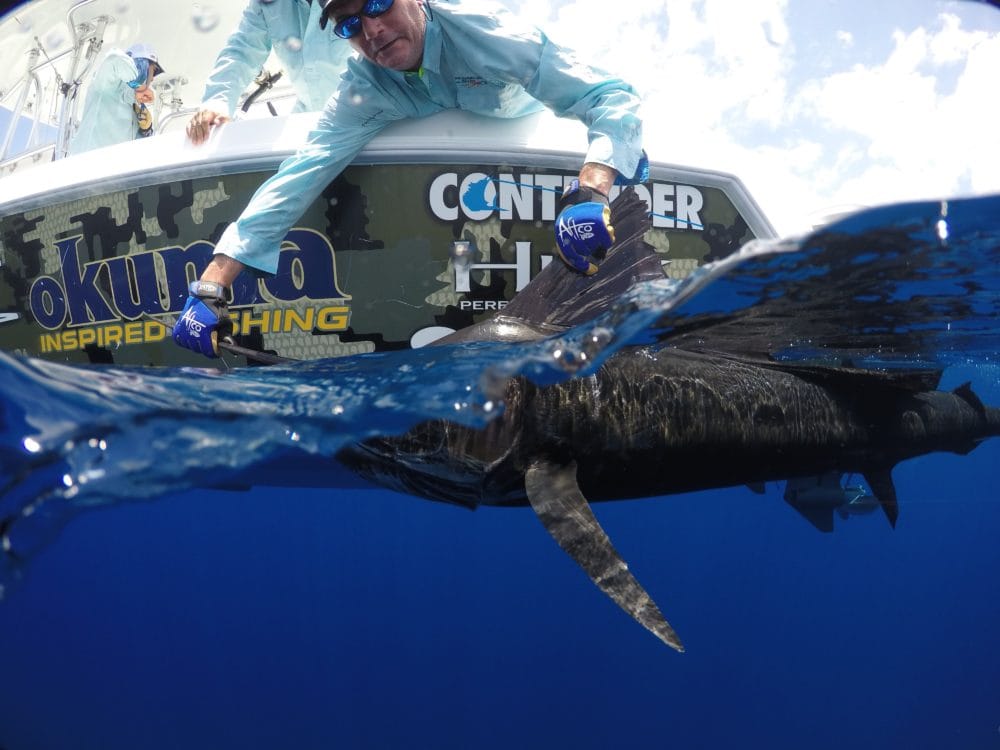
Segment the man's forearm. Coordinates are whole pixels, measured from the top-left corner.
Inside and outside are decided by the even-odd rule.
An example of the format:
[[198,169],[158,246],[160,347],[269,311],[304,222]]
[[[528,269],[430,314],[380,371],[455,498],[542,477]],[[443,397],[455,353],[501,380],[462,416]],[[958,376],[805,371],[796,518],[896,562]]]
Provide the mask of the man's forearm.
[[201,281],[208,281],[217,283],[227,287],[231,287],[236,278],[243,269],[244,265],[238,261],[223,254],[216,254],[211,261],[201,276]]
[[579,174],[579,181],[581,186],[589,187],[598,191],[605,195],[608,195],[618,173],[614,169],[603,164],[593,162],[589,162],[584,164]]

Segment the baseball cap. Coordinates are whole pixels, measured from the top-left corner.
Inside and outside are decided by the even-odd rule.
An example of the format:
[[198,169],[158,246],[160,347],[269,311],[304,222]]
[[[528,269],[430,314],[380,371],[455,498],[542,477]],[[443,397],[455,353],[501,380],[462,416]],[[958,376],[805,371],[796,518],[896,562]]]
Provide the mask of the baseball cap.
[[126,49],[126,54],[135,59],[143,58],[155,63],[160,73],[165,72],[163,67],[158,58],[158,55],[152,47],[143,43],[138,43],[131,46]]

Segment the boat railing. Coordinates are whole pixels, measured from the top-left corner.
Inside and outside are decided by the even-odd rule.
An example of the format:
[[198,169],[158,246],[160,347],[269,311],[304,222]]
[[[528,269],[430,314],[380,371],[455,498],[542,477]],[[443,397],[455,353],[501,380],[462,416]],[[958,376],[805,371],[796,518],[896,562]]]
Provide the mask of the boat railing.
[[[72,36],[70,48],[50,55],[39,37],[34,36],[34,44],[28,52],[24,74],[8,89],[0,92],[0,105],[8,110],[10,118],[5,131],[0,132],[0,176],[39,162],[59,160],[66,156],[78,124],[81,95],[99,58],[108,26],[115,23],[115,17],[104,15],[78,20],[79,12],[97,0],[80,0],[69,9],[67,17]],[[153,83],[156,98],[153,110],[154,124],[159,133],[169,126],[176,127],[175,120],[191,116],[197,109],[185,106],[181,90],[190,81],[185,76],[176,75]],[[262,114],[265,107],[272,115],[278,114],[275,103],[288,103],[282,113],[289,111],[296,95],[287,88],[274,88],[273,84],[281,78],[281,71],[271,74],[262,70],[256,89],[242,96],[237,116],[245,117],[246,108]]]
[[55,143],[49,143],[28,151],[23,151],[7,159],[0,164],[0,176],[11,173],[17,169],[22,163],[29,163],[33,164],[45,161],[52,161],[55,148]]
[[[57,159],[65,156],[75,119],[81,86],[93,68],[102,46],[107,26],[115,21],[112,17],[104,15],[77,22],[77,12],[96,0],[81,0],[68,10],[68,22],[72,35],[72,47],[57,54],[49,55],[39,37],[34,37],[34,46],[28,51],[25,72],[11,88],[0,95],[0,106],[17,94],[17,101],[10,110],[10,119],[0,147],[0,171],[11,171],[28,158],[39,159],[40,152],[51,151],[50,159]],[[30,131],[19,151],[11,153],[18,127],[23,127],[26,116],[31,122]],[[43,117],[47,118],[50,127],[54,124],[55,136],[49,135],[46,142],[42,142]]]
[[[41,97],[41,85],[38,75],[34,70],[39,54],[39,50],[35,48],[29,52],[29,72],[8,92],[0,97],[0,105],[12,91],[20,90],[16,106],[13,109],[12,116],[0,148],[0,164],[4,163],[10,150],[14,136],[32,92],[35,92],[35,99]],[[28,144],[36,137],[41,108],[35,110],[32,127],[28,137]]]
[[[282,78],[282,71],[273,74],[263,69],[255,81],[256,88],[241,97],[234,119],[257,116],[265,107],[271,116],[290,112],[296,98],[295,92],[288,90],[275,89],[274,84]],[[188,83],[188,78],[176,76],[162,80],[154,81],[153,87],[157,94],[157,99],[153,114],[157,132],[166,132],[174,127],[174,120],[187,120],[197,111],[197,107],[184,107],[183,99],[179,93],[182,87]],[[284,104],[281,113],[275,108],[274,104]],[[252,110],[255,114],[247,115]]]
[[73,20],[74,10],[93,0],[85,0],[70,10],[70,26],[74,34],[74,43],[72,49],[72,59],[69,78],[59,86],[62,98],[57,128],[57,138],[54,158],[62,158],[66,156],[76,123],[76,115],[80,99],[79,95],[82,84],[92,69],[103,43],[104,33],[108,24],[114,20],[107,16],[99,16],[92,22],[87,21],[76,25]]

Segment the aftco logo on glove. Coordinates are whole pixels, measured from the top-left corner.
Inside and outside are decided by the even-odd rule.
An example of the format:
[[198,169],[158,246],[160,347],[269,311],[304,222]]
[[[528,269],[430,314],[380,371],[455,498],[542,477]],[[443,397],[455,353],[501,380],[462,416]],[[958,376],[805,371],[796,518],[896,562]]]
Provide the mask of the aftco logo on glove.
[[192,307],[183,315],[181,319],[189,333],[195,336],[200,336],[205,327],[205,323],[197,320],[195,316],[195,309]]
[[572,239],[577,240],[588,240],[595,236],[595,222],[582,222],[578,224],[572,216],[567,219],[560,219],[557,230],[558,234],[558,238],[561,242],[566,239],[567,235]]

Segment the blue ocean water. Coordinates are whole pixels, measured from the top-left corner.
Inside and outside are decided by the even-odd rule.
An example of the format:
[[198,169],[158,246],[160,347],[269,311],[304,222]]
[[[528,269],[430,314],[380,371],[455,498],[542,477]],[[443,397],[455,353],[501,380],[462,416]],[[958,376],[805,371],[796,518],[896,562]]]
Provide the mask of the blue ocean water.
[[548,382],[588,372],[616,349],[633,343],[696,343],[793,359],[844,359],[868,367],[943,367],[943,390],[969,381],[985,404],[999,405],[1000,197],[886,207],[862,214],[803,241],[755,247],[680,284],[646,284],[597,321],[539,345],[449,347],[227,373],[71,367],[1,355],[0,518],[21,517],[9,530],[25,561],[4,560],[0,609],[0,748],[350,747],[529,748],[620,746],[874,748],[1000,748],[1000,604],[995,577],[1000,568],[1000,502],[995,486],[1000,440],[986,441],[967,456],[936,454],[900,464],[893,473],[902,511],[894,531],[880,513],[839,520],[834,534],[821,534],[784,502],[780,483],[759,495],[743,487],[594,506],[603,527],[685,641],[684,655],[668,650],[600,594],[546,533],[530,509],[482,508],[473,512],[368,487],[335,470],[324,457],[348,440],[398,432],[424,418],[448,417],[476,425],[490,418],[497,379],[517,371]]

